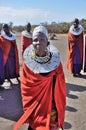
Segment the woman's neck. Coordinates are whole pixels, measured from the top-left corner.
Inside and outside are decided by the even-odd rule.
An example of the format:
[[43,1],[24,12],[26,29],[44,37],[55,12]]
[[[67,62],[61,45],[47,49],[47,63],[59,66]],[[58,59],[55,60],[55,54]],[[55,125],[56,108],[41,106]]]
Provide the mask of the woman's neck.
[[12,35],[9,31],[9,33],[5,33],[8,37],[12,37]]
[[39,53],[41,54],[35,53],[36,56],[41,57],[45,57],[46,56],[46,52],[42,53]]

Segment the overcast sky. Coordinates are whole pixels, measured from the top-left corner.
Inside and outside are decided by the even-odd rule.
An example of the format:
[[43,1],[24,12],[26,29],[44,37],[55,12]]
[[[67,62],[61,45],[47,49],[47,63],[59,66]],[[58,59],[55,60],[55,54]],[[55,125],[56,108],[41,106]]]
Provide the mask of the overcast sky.
[[23,25],[28,21],[32,23],[30,24],[39,24],[43,22],[49,22],[47,23],[56,22],[70,22],[75,18],[77,18],[82,19],[82,18],[86,19],[86,0],[0,0],[0,23],[9,23],[10,21],[13,22],[14,25]]

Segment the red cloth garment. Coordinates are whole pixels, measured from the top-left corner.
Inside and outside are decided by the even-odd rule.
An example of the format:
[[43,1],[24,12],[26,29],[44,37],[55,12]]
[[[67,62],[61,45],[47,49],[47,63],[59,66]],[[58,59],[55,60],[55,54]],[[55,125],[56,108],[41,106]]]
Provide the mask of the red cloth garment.
[[60,64],[54,71],[50,72],[47,76],[43,76],[40,74],[36,74],[31,71],[24,63],[23,66],[23,70],[21,78],[21,88],[22,100],[24,109],[24,113],[22,117],[20,119],[16,124],[14,127],[14,130],[16,130],[24,123],[29,123],[33,130],[50,130],[50,117],[52,106],[52,87],[53,77],[55,74],[56,78],[56,79],[54,91],[54,98],[56,106],[56,108],[58,112],[58,123],[57,121],[58,126],[61,126],[64,130],[64,118],[65,114],[66,98],[66,87],[64,74],[61,62]]
[[32,38],[31,37],[29,38],[23,35],[21,37],[22,49],[22,54],[26,48],[31,44],[32,44]]
[[78,43],[78,46],[80,50],[80,54],[82,62],[83,65],[83,32],[76,38],[73,34],[69,32],[68,35],[68,48],[67,61],[67,68],[69,72],[69,73],[73,73],[73,65],[74,57],[74,53],[75,43]]
[[16,61],[15,65],[16,63],[16,74],[19,74],[19,63],[18,50],[16,43],[16,40],[8,40],[6,39],[2,36],[0,36],[0,46],[3,52],[4,56],[4,66],[6,64],[9,54],[11,47],[12,44],[16,45],[15,46],[15,56],[16,60],[14,61]]

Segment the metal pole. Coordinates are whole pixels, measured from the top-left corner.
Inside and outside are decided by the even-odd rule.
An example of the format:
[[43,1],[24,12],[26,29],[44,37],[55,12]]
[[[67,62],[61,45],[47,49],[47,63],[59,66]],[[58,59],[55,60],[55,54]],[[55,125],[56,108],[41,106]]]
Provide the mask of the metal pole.
[[85,46],[86,42],[85,44],[86,38],[85,34],[84,36],[83,47],[83,69],[82,67],[84,73],[85,61]]

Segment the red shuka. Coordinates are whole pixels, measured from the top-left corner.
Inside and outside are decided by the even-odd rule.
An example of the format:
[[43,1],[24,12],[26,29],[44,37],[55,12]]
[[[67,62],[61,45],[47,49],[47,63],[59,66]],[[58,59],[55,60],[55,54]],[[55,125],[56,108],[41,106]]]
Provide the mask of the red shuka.
[[4,36],[0,36],[0,46],[3,52],[4,56],[4,66],[6,64],[9,54],[11,47],[12,44],[16,45],[15,46],[15,55],[16,61],[15,59],[16,63],[15,62],[16,65],[16,74],[19,74],[19,63],[18,50],[16,43],[16,40],[11,40],[11,41],[4,38],[2,37]]
[[31,70],[30,71],[24,63],[23,66],[23,71],[21,81],[21,87],[22,99],[24,110],[24,114],[16,124],[14,127],[14,130],[16,130],[24,123],[28,122],[33,129],[36,130],[50,130],[50,117],[52,106],[52,88],[53,78],[54,74],[56,76],[56,80],[54,92],[54,97],[56,105],[56,108],[58,112],[58,123],[57,121],[58,126],[62,126],[63,130],[64,128],[64,118],[65,114],[66,96],[66,87],[64,75],[63,69],[61,63],[60,64],[55,70],[51,72],[46,76],[41,76],[43,75],[33,73]]
[[80,36],[76,38],[74,35],[69,32],[68,35],[68,48],[67,61],[67,68],[70,73],[73,73],[73,65],[74,57],[74,53],[75,43],[79,42],[78,43],[79,49],[80,49],[80,53],[82,61],[83,64],[83,32],[79,35]]
[[21,37],[22,49],[22,54],[26,48],[31,44],[32,44],[32,38],[25,37],[23,34]]

